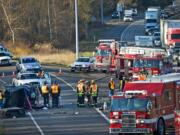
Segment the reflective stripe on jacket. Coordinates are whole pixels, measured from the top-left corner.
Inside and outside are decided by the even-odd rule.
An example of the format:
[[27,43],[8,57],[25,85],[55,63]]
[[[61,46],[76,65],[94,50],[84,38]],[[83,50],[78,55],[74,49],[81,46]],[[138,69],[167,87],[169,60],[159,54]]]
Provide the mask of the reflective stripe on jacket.
[[43,94],[47,94],[48,92],[48,87],[46,85],[41,87],[42,93]]
[[115,89],[115,85],[114,81],[110,81],[109,84],[110,82],[110,89],[113,90]]
[[84,93],[84,85],[85,84],[82,83],[78,84],[77,89],[78,87],[78,92],[77,90],[78,94],[79,95],[83,95]]
[[2,92],[0,92],[0,100],[2,100],[3,99]]
[[96,84],[92,84],[91,87],[91,95],[93,96],[97,96],[97,89],[98,91],[97,86]]
[[52,94],[58,94],[59,92],[59,86],[57,85],[53,85],[51,86]]

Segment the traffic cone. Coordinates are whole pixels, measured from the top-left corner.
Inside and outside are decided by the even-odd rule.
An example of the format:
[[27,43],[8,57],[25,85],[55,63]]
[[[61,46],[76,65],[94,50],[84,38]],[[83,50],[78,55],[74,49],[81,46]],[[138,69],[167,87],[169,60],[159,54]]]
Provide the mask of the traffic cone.
[[5,75],[3,71],[2,76],[3,78]]
[[15,75],[15,72],[13,70],[12,77],[16,76]]
[[104,111],[107,110],[107,103],[105,102],[104,101],[103,108]]
[[61,75],[62,73],[62,71],[60,67],[58,74]]

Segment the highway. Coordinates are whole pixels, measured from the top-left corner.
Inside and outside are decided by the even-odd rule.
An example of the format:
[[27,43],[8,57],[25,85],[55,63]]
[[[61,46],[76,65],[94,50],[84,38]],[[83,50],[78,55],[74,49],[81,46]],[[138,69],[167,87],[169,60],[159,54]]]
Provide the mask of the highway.
[[[45,110],[27,110],[27,114],[25,118],[3,119],[2,120],[5,131],[4,135],[95,135],[93,134],[101,135],[105,135],[109,134],[108,128],[109,124],[108,111],[102,111],[98,109],[102,107],[104,102],[109,102],[107,84],[109,80],[114,75],[95,72],[87,73],[79,72],[75,73],[71,73],[69,69],[66,68],[62,69],[62,74],[60,75],[54,73],[58,72],[60,67],[56,66],[57,67],[52,67],[44,66],[44,71],[50,73],[53,81],[57,81],[60,85],[62,89],[62,93],[61,94],[62,98],[62,102],[63,107],[58,109],[52,109],[52,108]],[[77,83],[80,79],[92,80],[96,80],[100,90],[99,93],[99,103],[97,108],[89,107],[87,106],[79,108],[77,107],[76,102],[77,98],[76,97],[75,87]],[[119,38],[124,41],[133,41],[135,35],[143,35],[143,20],[138,20],[138,21],[130,24],[130,26],[128,22],[126,25],[120,26],[119,25],[116,27],[121,27],[121,31],[117,32],[115,36]],[[8,67],[0,67],[0,76],[1,74],[0,82],[4,84],[11,84],[13,71],[15,71],[15,66]],[[2,75],[4,72],[5,76],[3,78]],[[116,84],[116,89],[118,89],[118,85]],[[115,80],[117,84],[118,80]],[[118,92],[118,90],[115,91]]]
[[[97,83],[99,84],[100,88],[100,97],[107,96],[108,92],[106,88],[107,82],[110,76],[105,74],[99,73],[91,73],[87,75],[87,73],[70,73],[66,71],[61,75],[56,75],[52,74],[52,80],[57,81],[61,85],[62,91],[62,101],[63,107],[59,109],[37,110],[27,111],[27,118],[7,119],[3,119],[3,123],[7,132],[4,134],[11,135],[25,135],[23,134],[30,135],[40,135],[38,134],[45,135],[58,135],[62,134],[71,135],[81,135],[88,134],[86,135],[97,134],[103,135],[108,133],[108,122],[99,114],[95,108],[88,107],[78,108],[76,105],[76,94],[73,88],[76,84],[79,79],[89,79],[87,80],[97,79]],[[8,76],[4,76],[0,81],[4,83],[11,83],[12,77]],[[45,71],[50,71],[55,69],[45,69]]]

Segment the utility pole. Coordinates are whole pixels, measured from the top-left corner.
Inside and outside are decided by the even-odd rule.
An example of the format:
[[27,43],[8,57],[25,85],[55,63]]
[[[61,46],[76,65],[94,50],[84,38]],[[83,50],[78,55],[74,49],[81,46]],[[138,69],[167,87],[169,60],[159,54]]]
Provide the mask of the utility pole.
[[76,59],[78,59],[79,55],[79,39],[78,36],[79,38],[78,33],[78,3],[77,2],[79,1],[75,0],[75,27],[76,35],[75,33],[76,37]]
[[103,9],[104,11],[103,6],[104,1],[102,0],[101,1],[100,5],[101,9],[101,23],[104,24],[104,16],[103,11],[104,13]]

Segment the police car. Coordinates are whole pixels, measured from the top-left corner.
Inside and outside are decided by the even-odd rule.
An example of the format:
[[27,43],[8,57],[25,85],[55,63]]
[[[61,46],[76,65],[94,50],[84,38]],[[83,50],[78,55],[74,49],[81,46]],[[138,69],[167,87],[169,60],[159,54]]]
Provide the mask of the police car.
[[39,62],[33,57],[29,56],[25,57],[22,57],[19,59],[17,65],[16,63],[16,68],[17,72],[27,72],[31,71],[36,73],[40,71],[41,71],[41,66]]

